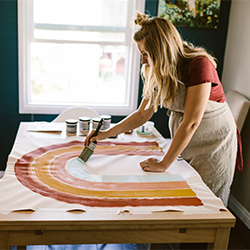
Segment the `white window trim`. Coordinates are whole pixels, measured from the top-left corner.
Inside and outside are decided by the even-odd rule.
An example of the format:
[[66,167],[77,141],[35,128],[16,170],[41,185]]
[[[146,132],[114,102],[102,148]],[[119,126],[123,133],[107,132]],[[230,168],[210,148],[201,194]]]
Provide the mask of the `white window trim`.
[[[30,80],[29,72],[28,71],[30,63],[30,50],[29,46],[33,35],[32,33],[34,29],[31,24],[33,24],[33,1],[28,0],[18,0],[18,25],[19,47],[19,113],[34,114],[58,114],[68,107],[77,106],[83,106],[81,103],[52,105],[46,105],[31,103],[29,100],[30,93],[27,84]],[[131,20],[128,20],[126,28],[126,44],[131,46],[131,50],[129,52],[129,60],[126,61],[130,64],[130,67],[125,67],[129,70],[126,81],[131,83],[126,93],[129,97],[129,103],[121,107],[107,106],[99,106],[83,105],[94,109],[100,114],[121,115],[127,115],[137,108],[140,70],[140,55],[137,50],[136,45],[132,38],[132,29]],[[144,12],[145,4],[145,0],[129,0],[129,4],[128,9],[133,10],[135,16],[135,11]],[[29,4],[26,3],[29,1]]]

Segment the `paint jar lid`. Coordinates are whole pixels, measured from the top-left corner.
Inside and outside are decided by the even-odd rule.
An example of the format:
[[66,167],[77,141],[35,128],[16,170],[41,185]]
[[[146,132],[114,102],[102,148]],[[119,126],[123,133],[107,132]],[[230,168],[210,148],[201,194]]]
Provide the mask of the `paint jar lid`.
[[90,121],[90,117],[85,116],[81,116],[80,118],[79,116],[79,121]]
[[105,120],[110,120],[111,119],[111,115],[101,115],[99,116]]
[[68,124],[77,124],[77,120],[75,119],[67,119],[66,122]]
[[99,122],[101,119],[101,117],[93,117],[92,120],[94,122]]

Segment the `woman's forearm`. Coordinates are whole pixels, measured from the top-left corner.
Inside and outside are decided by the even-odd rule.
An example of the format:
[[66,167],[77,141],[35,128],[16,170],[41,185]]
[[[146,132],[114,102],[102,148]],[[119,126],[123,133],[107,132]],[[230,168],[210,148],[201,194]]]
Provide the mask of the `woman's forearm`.
[[162,160],[158,160],[157,158],[150,158],[140,163],[141,168],[145,171],[162,172],[166,171],[170,166],[176,159],[185,148],[191,139],[196,129],[196,126],[192,126],[195,124],[181,124],[177,131],[169,148],[168,152],[167,152]]
[[152,116],[152,112],[150,111],[144,110],[146,111],[142,112],[139,110],[136,111],[124,119],[109,130],[110,136],[119,134],[136,128],[140,126],[150,119]]
[[[106,131],[101,132],[93,139],[103,139],[120,134],[121,133],[125,132],[138,127],[145,123],[147,121],[151,118],[154,112],[153,108],[145,109],[147,105],[148,101],[144,98],[141,103],[140,107],[134,112],[125,118],[120,122]],[[89,139],[87,136],[87,144]]]
[[128,116],[108,131],[109,136],[117,135],[124,132],[134,129],[140,126],[150,119],[152,116],[154,112],[153,108],[146,109],[146,108],[148,101],[147,99],[143,98],[139,108],[134,112]]
[[166,169],[173,163],[185,148],[188,144],[192,137],[196,129],[197,128],[191,125],[187,126],[186,125],[182,123],[176,132],[168,151],[165,155],[162,161],[162,163]]
[[200,123],[202,119],[209,97],[211,89],[211,83],[206,83],[195,86],[187,88],[187,97],[186,95],[184,114],[183,121],[180,125],[176,132],[170,147],[162,162],[167,169],[187,146],[193,135]]

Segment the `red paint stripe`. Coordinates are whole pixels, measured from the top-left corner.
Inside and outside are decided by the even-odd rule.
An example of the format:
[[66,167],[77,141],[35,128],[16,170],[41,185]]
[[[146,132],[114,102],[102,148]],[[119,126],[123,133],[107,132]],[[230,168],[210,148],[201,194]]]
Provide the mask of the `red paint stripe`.
[[98,141],[97,144],[98,145],[102,146],[105,145],[115,146],[116,145],[133,146],[159,146],[159,144],[155,141],[149,142],[151,141],[141,142],[133,142],[135,141],[129,142],[113,141]]
[[23,171],[27,173],[29,166],[27,165],[21,168],[17,168],[17,176],[20,182],[28,188],[33,191],[43,196],[53,198],[57,200],[73,204],[78,204],[91,207],[124,207],[129,206],[133,207],[144,206],[153,206],[151,207],[158,206],[199,206],[203,205],[201,201],[197,197],[185,198],[163,198],[149,199],[131,198],[127,199],[119,198],[102,198],[104,199],[88,197],[81,196],[77,196],[70,194],[61,192],[57,190],[54,190],[34,180],[27,174],[22,175]]
[[17,178],[23,185],[27,187],[31,190],[44,196],[50,197],[56,199],[60,201],[94,207],[109,207],[142,206],[194,206],[198,206],[203,205],[201,201],[197,197],[185,198],[167,198],[145,199],[135,198],[129,199],[119,198],[103,198],[103,199],[87,197],[82,196],[82,197],[77,196],[61,192],[57,190],[54,190],[40,183],[33,179],[31,175],[28,174],[33,162],[35,158],[50,150],[53,150],[59,148],[75,146],[79,145],[83,147],[83,142],[77,141],[72,141],[68,143],[58,144],[42,147],[24,155],[23,157],[16,162],[15,167],[15,171]]

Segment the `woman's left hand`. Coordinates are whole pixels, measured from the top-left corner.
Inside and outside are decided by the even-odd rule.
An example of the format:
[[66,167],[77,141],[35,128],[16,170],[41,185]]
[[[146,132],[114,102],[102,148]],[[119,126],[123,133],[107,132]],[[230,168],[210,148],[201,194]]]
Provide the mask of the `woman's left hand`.
[[140,163],[140,165],[143,171],[148,172],[163,172],[167,169],[166,168],[161,161],[155,158],[150,158]]

